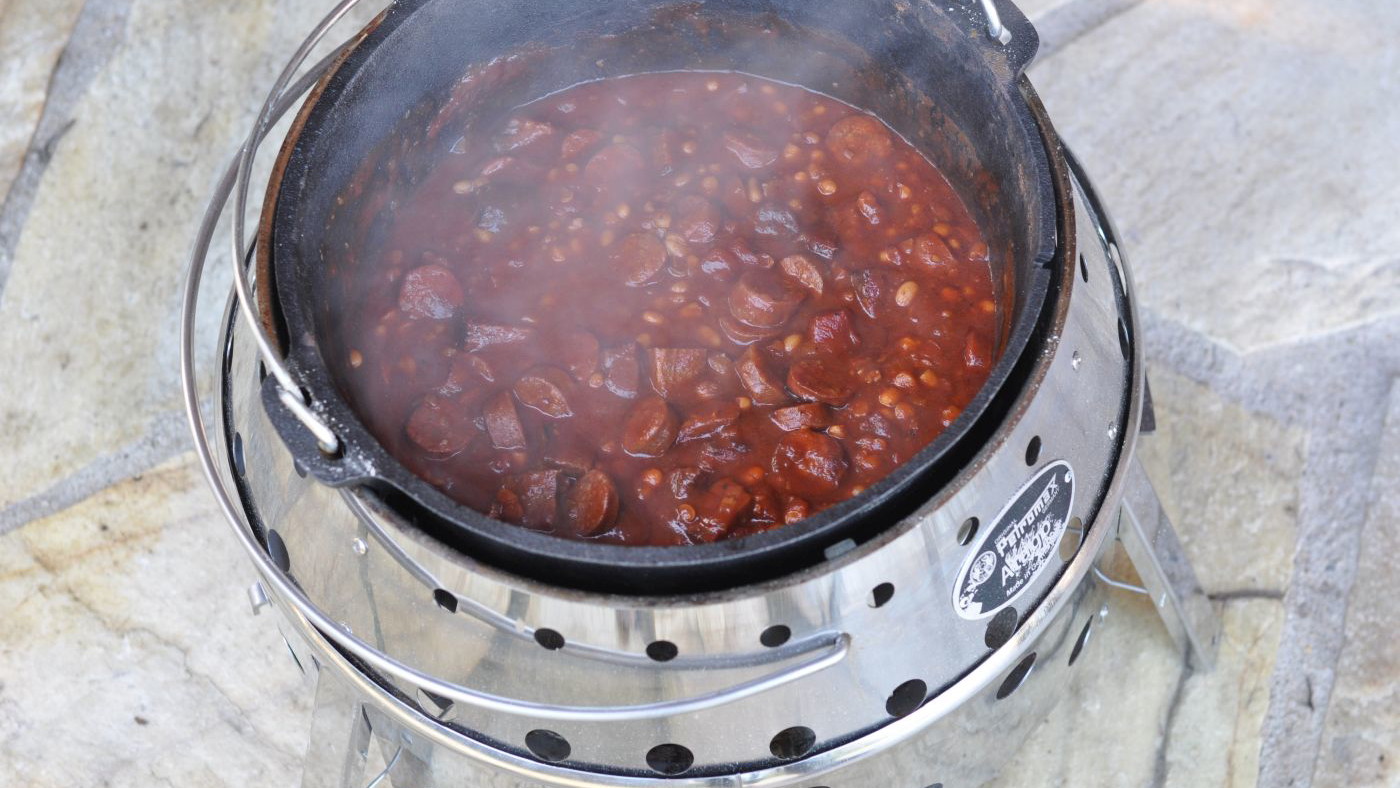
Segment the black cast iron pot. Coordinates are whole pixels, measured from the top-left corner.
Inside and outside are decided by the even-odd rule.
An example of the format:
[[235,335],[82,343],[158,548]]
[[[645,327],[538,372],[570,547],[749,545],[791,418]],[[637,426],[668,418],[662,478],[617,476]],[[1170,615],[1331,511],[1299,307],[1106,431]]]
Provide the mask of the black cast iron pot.
[[[846,547],[869,540],[914,511],[968,464],[1023,388],[1026,370],[1041,345],[1042,320],[1055,285],[1056,232],[1051,170],[1064,168],[1059,145],[1023,72],[1038,46],[1035,31],[1016,8],[1000,2],[1001,17],[1012,37],[1008,46],[990,38],[979,6],[970,0],[849,0],[571,1],[399,0],[371,24],[310,95],[283,147],[271,182],[259,239],[259,282],[270,283],[276,298],[263,300],[264,320],[284,346],[291,370],[341,441],[342,451],[328,457],[276,397],[276,378],[266,378],[262,397],[274,424],[300,465],[328,486],[362,485],[430,535],[482,562],[551,584],[590,591],[644,595],[696,593],[766,581],[816,564]],[[477,98],[482,119],[585,80],[643,72],[683,69],[735,70],[808,87],[877,114],[930,158],[958,190],[987,237],[1002,316],[999,356],[985,387],[954,424],[909,462],[858,496],[796,523],[753,536],[705,545],[677,547],[629,547],[570,540],[496,521],[457,503],[401,465],[376,441],[345,397],[337,289],[328,275],[321,250],[344,241],[327,220],[360,164],[445,101],[452,87],[471,66],[523,51],[522,65]]]

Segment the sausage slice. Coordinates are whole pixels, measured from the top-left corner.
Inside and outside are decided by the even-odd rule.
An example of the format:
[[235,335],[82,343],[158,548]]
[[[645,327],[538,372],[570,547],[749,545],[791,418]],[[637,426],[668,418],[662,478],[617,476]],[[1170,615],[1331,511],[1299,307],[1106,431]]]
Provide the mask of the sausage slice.
[[843,448],[837,440],[821,433],[810,430],[798,430],[785,434],[775,446],[771,465],[776,481],[790,493],[808,498],[823,498],[836,494],[848,467]]
[[649,396],[639,401],[629,413],[624,424],[623,447],[628,454],[641,457],[656,457],[664,453],[673,443],[677,434],[678,420],[664,400],[657,396]]

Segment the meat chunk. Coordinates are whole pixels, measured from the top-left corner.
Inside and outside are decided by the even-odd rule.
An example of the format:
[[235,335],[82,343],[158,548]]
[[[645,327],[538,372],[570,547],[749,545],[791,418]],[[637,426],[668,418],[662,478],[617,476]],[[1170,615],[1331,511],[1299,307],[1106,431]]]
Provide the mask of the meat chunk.
[[775,447],[771,465],[777,483],[791,494],[808,498],[827,498],[837,493],[848,466],[842,446],[837,440],[821,433],[810,430],[798,430],[784,434]]
[[676,214],[673,218],[675,231],[689,244],[703,245],[711,243],[715,238],[719,230],[720,220],[719,212],[713,203],[701,197],[695,196],[688,196],[679,200],[676,205]]
[[561,143],[561,158],[565,161],[570,161],[578,158],[592,149],[602,138],[601,132],[591,129],[578,129],[567,135]]
[[451,318],[464,301],[464,292],[456,276],[441,265],[429,264],[412,270],[404,277],[399,294],[399,308],[412,317],[439,320]]
[[765,144],[754,135],[743,132],[732,131],[724,133],[723,140],[723,145],[743,167],[753,170],[763,169],[771,165],[778,159],[779,153],[778,148]]
[[522,525],[537,528],[548,528],[557,523],[562,474],[556,470],[540,470],[521,474],[513,479],[512,486],[520,501],[523,509]]
[[824,280],[821,270],[811,259],[804,255],[799,254],[789,256],[782,259],[779,264],[782,272],[803,287],[811,291],[818,296],[822,295],[824,288]]
[[790,368],[787,380],[788,387],[795,395],[804,399],[821,402],[834,406],[844,405],[854,391],[854,384],[848,362],[843,358],[826,354],[814,353],[796,361]]
[[746,271],[728,294],[728,305],[734,318],[747,325],[757,328],[771,328],[783,325],[805,298],[805,291],[791,285],[782,277],[771,271]]
[[522,404],[552,419],[561,419],[574,415],[565,392],[571,387],[569,377],[564,371],[554,367],[543,366],[532,369],[518,379],[514,387],[515,394]]
[[519,417],[514,399],[509,391],[502,391],[488,400],[483,411],[483,415],[487,430],[494,447],[501,450],[517,450],[526,448],[524,429]]
[[628,144],[612,144],[595,153],[584,168],[584,177],[589,181],[597,184],[610,186],[625,185],[640,178],[646,166],[644,155],[635,147]]
[[598,368],[600,347],[597,339],[593,334],[586,331],[577,331],[566,335],[560,339],[557,346],[558,356],[571,376],[580,383],[586,382]]
[[475,432],[475,428],[471,420],[453,400],[429,394],[414,410],[410,415],[405,428],[410,440],[430,454],[441,456],[451,455],[461,451],[468,446]]
[[815,314],[809,319],[806,335],[809,344],[822,351],[837,353],[849,353],[859,342],[858,336],[853,329],[849,312],[843,309],[838,309]]
[[749,347],[733,367],[740,381],[750,393],[754,402],[763,406],[780,405],[788,400],[780,378],[773,372],[767,359],[755,347]]
[[833,125],[826,137],[825,143],[828,150],[838,161],[856,166],[865,166],[887,157],[893,152],[893,135],[881,121],[869,115],[858,114],[844,118]]
[[694,528],[690,529],[691,535],[699,541],[713,541],[725,535],[752,506],[753,498],[743,486],[733,479],[724,478],[715,482],[697,502],[696,507],[698,516]]
[[576,536],[593,536],[605,530],[616,520],[620,506],[620,498],[614,482],[604,472],[594,469],[580,477],[568,494],[565,504],[565,522],[570,531]]
[[739,419],[741,410],[732,400],[703,405],[691,412],[679,429],[677,442],[681,443],[713,436]]
[[465,325],[464,346],[470,353],[487,348],[524,342],[533,338],[534,332],[533,328],[469,322]]
[[680,348],[653,348],[648,351],[650,376],[653,388],[662,396],[669,400],[680,394],[704,372],[707,353],[704,349]]
[[818,403],[804,403],[774,410],[770,414],[771,421],[781,429],[788,432],[803,429],[824,429],[832,424],[831,414],[826,406]]
[[667,257],[667,251],[662,241],[654,235],[645,233],[634,233],[621,240],[612,256],[612,261],[622,275],[623,279],[629,286],[638,287],[649,283],[664,267]]
[[662,397],[650,396],[639,401],[628,414],[623,429],[623,447],[628,454],[641,457],[656,457],[664,453],[673,443],[677,435],[678,419]]
[[521,118],[512,118],[494,141],[496,150],[501,153],[529,153],[544,154],[552,141],[556,138],[556,128],[550,123]]

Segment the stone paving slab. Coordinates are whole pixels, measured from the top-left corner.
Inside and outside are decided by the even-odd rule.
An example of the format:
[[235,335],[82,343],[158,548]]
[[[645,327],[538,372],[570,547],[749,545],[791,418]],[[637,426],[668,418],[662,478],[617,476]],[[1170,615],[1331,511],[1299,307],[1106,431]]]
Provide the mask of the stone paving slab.
[[308,728],[309,696],[270,617],[252,617],[245,594],[252,573],[224,525],[192,457],[185,455],[0,540],[0,665],[0,785],[63,788],[101,784],[117,787],[294,785]]
[[1345,633],[1346,642],[1337,670],[1339,678],[1333,690],[1314,779],[1316,788],[1378,788],[1400,785],[1400,639],[1395,632],[1400,616],[1400,597],[1396,593],[1395,557],[1400,554],[1400,390],[1391,397],[1385,437],[1376,476],[1376,501],[1369,512],[1363,536],[1357,581],[1352,589]]
[[1143,304],[1229,347],[1249,351],[1400,314],[1400,224],[1393,220],[1400,193],[1400,157],[1393,155],[1400,132],[1400,47],[1400,16],[1394,4],[1362,0],[1147,0],[1117,15],[1036,66],[1032,77],[1061,133],[1095,177],[1125,238]]
[[0,125],[0,205],[4,201],[29,149],[32,136],[45,103],[50,76],[76,21],[83,0],[0,0],[0,113],[5,119]]

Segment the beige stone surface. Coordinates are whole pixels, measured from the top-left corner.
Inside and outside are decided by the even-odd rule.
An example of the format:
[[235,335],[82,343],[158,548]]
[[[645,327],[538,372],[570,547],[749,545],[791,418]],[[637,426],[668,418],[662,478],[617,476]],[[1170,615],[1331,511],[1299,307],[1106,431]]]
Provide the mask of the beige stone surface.
[[0,477],[0,509],[38,493],[78,469],[137,440],[156,417],[177,409],[177,298],[186,257],[204,201],[285,58],[329,6],[292,0],[198,3],[175,0],[133,0],[126,33],[77,108],[74,124],[48,167],[29,214],[0,303],[0,355],[17,374],[0,375],[0,445],[6,446],[5,471]]
[[42,788],[96,785],[144,787],[156,785],[211,786],[293,785],[306,739],[309,693],[268,616],[252,617],[244,592],[252,573],[223,525],[194,462],[187,456],[114,487],[62,513],[0,537],[0,691],[0,785]]
[[1283,605],[1277,600],[1237,600],[1216,607],[1224,622],[1219,661],[1214,671],[1190,673],[1182,687],[1173,717],[1172,706],[1183,671],[1179,655],[1151,605],[1143,598],[1125,594],[1114,598],[1109,616],[1097,625],[1075,670],[1079,671],[1069,695],[1031,737],[991,788],[1038,786],[1049,788],[1139,788],[1156,784],[1186,788],[1245,788],[1255,785],[1258,763],[1258,734],[1268,702],[1268,683],[1283,615]]
[[0,0],[0,204],[2,204],[13,180],[19,171],[44,105],[49,78],[83,4],[82,0]]
[[1400,784],[1400,637],[1395,632],[1400,613],[1395,557],[1400,554],[1400,394],[1392,395],[1382,454],[1377,467],[1375,490],[1377,500],[1369,512],[1362,542],[1356,583],[1351,590],[1345,633],[1346,641],[1338,668],[1314,780],[1315,788],[1382,788]]
[[1304,433],[1233,405],[1208,388],[1162,368],[1149,367],[1158,425],[1157,432],[1140,440],[1139,454],[1207,592],[1282,591],[1286,588],[1295,547],[1299,481],[1306,442]]
[[1400,17],[1393,4],[1368,0],[1148,0],[1115,17],[1035,68],[1032,76],[1060,130],[1097,180],[1124,236],[1142,301],[1151,309],[1242,351],[1255,349],[1400,313],[1400,224],[1392,220],[1400,193],[1400,157],[1393,155],[1400,132],[1400,81],[1393,77],[1400,69]]

